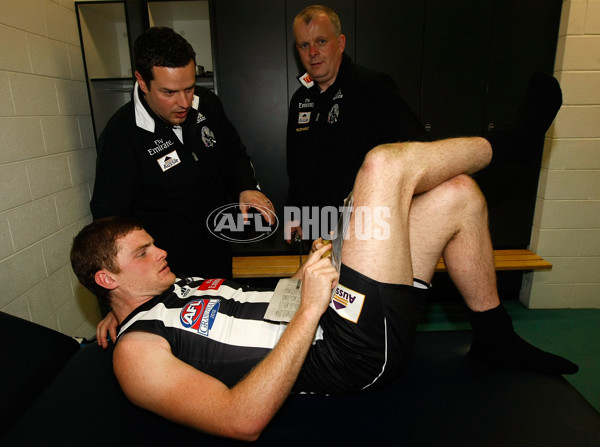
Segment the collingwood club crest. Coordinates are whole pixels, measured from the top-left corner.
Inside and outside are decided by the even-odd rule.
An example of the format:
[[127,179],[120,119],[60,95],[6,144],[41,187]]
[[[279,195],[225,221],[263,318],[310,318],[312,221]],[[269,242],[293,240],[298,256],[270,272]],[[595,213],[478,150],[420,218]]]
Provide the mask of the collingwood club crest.
[[330,124],[336,123],[338,121],[339,117],[340,109],[338,104],[334,104],[329,113],[328,116],[327,122]]
[[203,126],[201,130],[201,134],[202,140],[205,145],[205,147],[210,148],[214,147],[216,143],[216,138],[215,140],[214,134],[207,126]]

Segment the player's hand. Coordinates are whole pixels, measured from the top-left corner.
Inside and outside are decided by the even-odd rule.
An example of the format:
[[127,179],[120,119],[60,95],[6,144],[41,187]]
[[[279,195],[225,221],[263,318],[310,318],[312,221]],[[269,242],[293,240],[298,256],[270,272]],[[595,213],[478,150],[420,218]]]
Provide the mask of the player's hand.
[[331,244],[331,240],[324,240],[323,238],[319,237],[319,238],[313,241],[309,255],[309,258],[315,253],[323,247],[327,246],[330,248],[324,252],[321,256],[324,257],[330,257],[331,255],[331,250],[332,246]]
[[333,266],[329,258],[322,256],[331,248],[327,245],[323,245],[310,254],[304,265],[302,280],[302,302],[301,307],[304,305],[309,306],[311,310],[318,312],[319,316],[323,314],[328,307],[331,296],[331,291],[337,283],[338,277],[338,272]]
[[263,217],[268,224],[271,225],[275,223],[275,211],[272,203],[262,192],[255,190],[245,190],[240,193],[239,198],[240,209],[244,218],[245,223],[248,219],[248,212],[250,208],[256,209]]
[[116,339],[117,335],[116,330],[118,323],[116,317],[111,310],[104,319],[98,323],[97,327],[96,336],[98,345],[104,348],[108,348],[109,342],[107,335],[110,335],[110,340],[114,343]]
[[290,277],[297,279],[302,279],[304,274],[304,270],[307,266],[312,264],[322,258],[329,258],[331,255],[331,245],[330,241],[323,241],[322,237],[313,242],[311,249],[306,259],[296,272]]

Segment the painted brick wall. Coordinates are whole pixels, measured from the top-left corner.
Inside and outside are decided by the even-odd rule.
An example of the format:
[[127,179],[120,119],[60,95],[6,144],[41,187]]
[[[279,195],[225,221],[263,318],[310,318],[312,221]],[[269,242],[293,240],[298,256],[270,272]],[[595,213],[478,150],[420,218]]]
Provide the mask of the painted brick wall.
[[600,307],[600,0],[569,0],[563,2],[560,33],[554,74],[560,80],[563,91],[564,104],[546,140],[531,243],[533,249],[554,264],[550,272],[538,272],[525,275],[520,299],[531,308]]
[[72,272],[69,261],[69,251],[72,238],[90,219],[89,202],[94,173],[95,155],[94,139],[86,88],[73,0],[0,0],[0,286],[0,310],[35,322],[73,336],[91,337],[100,314],[95,298],[80,286]]

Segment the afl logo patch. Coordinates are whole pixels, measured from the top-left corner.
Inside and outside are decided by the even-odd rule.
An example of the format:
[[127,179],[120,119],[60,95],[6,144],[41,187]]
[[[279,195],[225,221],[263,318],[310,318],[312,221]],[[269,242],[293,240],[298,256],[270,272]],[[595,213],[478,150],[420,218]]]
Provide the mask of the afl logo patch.
[[180,321],[183,327],[194,331],[204,336],[208,336],[211,328],[212,328],[220,306],[220,300],[216,299],[198,299],[189,302],[183,307],[180,313]]

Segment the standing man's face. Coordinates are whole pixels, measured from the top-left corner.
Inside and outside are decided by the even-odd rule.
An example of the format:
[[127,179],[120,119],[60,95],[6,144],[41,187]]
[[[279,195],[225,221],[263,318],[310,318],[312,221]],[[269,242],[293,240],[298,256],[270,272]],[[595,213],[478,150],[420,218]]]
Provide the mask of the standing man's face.
[[294,31],[297,49],[304,67],[312,79],[318,84],[323,92],[335,81],[340,66],[345,45],[345,37],[342,33],[338,38],[335,34],[333,25],[326,15],[321,14],[314,17],[308,25],[301,20],[296,21],[294,25]]
[[195,65],[192,59],[186,67],[170,68],[166,67],[154,66],[152,70],[154,79],[148,85],[137,71],[135,73],[140,88],[144,94],[149,107],[159,116],[167,122],[173,125],[179,125],[184,122],[191,107],[194,95],[195,77]]

